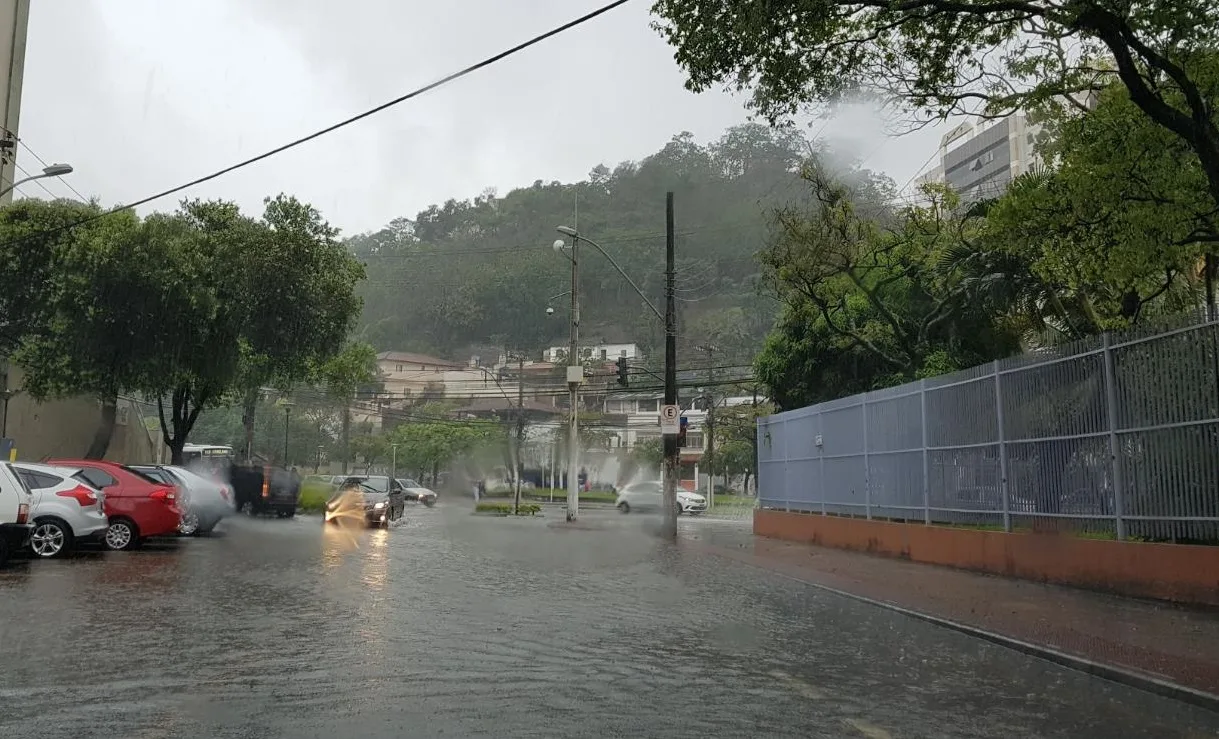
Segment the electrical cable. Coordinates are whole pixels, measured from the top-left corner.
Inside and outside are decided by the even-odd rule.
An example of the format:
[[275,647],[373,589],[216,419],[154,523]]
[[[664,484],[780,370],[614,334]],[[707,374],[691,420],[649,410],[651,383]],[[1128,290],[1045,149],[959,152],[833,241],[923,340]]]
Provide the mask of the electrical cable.
[[131,209],[178,193],[274,156],[316,139],[470,75],[553,37],[591,21],[626,3],[631,0],[614,0],[605,5],[537,36],[398,97],[333,124],[269,150],[190,181],[68,224],[27,235],[4,244],[0,244],[0,248],[51,235],[87,224],[121,211]]

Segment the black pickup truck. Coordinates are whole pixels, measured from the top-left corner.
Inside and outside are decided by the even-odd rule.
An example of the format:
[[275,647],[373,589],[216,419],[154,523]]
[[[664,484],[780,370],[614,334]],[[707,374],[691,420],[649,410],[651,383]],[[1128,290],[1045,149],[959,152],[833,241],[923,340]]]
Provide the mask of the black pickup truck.
[[281,518],[289,518],[295,515],[301,491],[301,478],[292,471],[268,465],[235,465],[230,468],[230,480],[234,493],[236,510],[245,511],[252,515],[275,514]]

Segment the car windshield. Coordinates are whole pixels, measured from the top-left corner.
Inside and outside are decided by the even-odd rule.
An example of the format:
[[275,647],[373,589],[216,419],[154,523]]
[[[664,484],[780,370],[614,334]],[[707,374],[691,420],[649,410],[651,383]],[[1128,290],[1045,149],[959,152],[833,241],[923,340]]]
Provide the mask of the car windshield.
[[142,470],[131,467],[123,467],[126,471],[147,482],[160,485],[165,484],[170,480],[157,479],[152,470]]
[[411,479],[403,478],[399,478],[398,481],[401,486],[405,488],[419,488],[424,487],[416,481]]
[[388,492],[389,486],[389,482],[387,477],[353,477],[347,479],[343,487],[358,487],[363,491],[383,494]]

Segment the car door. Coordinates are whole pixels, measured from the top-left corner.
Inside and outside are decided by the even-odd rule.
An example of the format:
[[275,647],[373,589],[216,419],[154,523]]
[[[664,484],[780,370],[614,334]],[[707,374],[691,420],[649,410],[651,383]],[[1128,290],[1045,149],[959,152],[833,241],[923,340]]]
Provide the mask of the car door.
[[641,506],[651,509],[660,509],[662,505],[663,495],[663,484],[654,482],[640,483],[639,499]]
[[123,487],[118,484],[118,480],[107,472],[97,468],[86,466],[82,466],[78,475],[95,488],[104,492],[104,511],[108,519],[119,515],[134,518],[135,514],[132,496],[124,494]]

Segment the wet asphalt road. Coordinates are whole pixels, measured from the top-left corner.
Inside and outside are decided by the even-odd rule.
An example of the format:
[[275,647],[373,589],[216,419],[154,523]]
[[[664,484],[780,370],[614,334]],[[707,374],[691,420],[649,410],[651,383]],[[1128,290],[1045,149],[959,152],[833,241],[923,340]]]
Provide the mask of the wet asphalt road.
[[[233,519],[219,537],[167,543],[134,553],[85,554],[65,561],[19,563],[0,572],[0,737],[686,737],[1155,737],[1219,735],[1219,715],[1094,678],[890,612],[825,593],[689,546],[662,544],[644,531],[643,517],[591,511],[581,519],[598,530],[552,528],[562,509],[546,521],[475,518],[455,502],[432,509],[409,509],[407,521],[387,531],[347,533],[306,517],[294,521]],[[742,523],[683,520],[685,537],[740,539]]]

